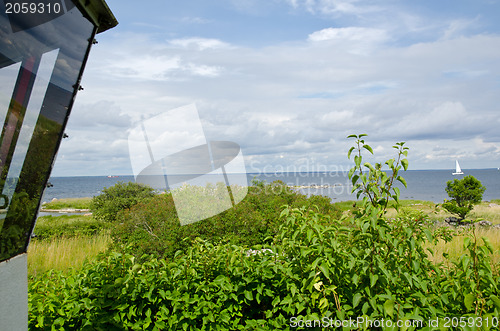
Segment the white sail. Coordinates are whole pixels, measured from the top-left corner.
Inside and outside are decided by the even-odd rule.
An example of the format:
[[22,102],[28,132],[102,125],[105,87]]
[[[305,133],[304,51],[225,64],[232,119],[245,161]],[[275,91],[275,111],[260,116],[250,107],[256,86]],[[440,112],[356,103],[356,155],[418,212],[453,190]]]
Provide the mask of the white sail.
[[454,173],[451,174],[456,175],[463,174],[463,173],[460,167],[458,160],[456,160],[456,168]]

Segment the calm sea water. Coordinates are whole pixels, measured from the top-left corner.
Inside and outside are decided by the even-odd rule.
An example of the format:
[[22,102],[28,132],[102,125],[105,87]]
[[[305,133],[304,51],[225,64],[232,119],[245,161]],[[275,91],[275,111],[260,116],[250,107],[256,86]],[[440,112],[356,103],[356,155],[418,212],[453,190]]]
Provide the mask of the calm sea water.
[[[280,180],[292,186],[308,186],[310,187],[301,189],[302,193],[329,196],[334,201],[355,200],[355,195],[350,195],[351,187],[346,173],[338,172],[329,172],[323,173],[316,172],[312,173],[279,173],[247,174],[248,184],[254,179],[269,181]],[[414,199],[441,202],[448,197],[445,191],[446,181],[463,178],[464,175],[454,177],[451,170],[409,170],[400,174],[407,180],[408,189],[399,185],[402,199]],[[53,177],[49,180],[53,186],[46,189],[42,201],[49,201],[55,198],[66,198],[91,197],[100,194],[103,188],[112,186],[118,182],[125,182],[134,181],[134,176],[122,176],[111,178],[104,176],[87,176],[83,177]],[[483,200],[500,199],[500,171],[496,169],[481,169],[479,170],[464,170],[465,175],[472,175],[481,181],[486,190],[483,196]],[[326,187],[313,189],[312,185],[321,185]]]

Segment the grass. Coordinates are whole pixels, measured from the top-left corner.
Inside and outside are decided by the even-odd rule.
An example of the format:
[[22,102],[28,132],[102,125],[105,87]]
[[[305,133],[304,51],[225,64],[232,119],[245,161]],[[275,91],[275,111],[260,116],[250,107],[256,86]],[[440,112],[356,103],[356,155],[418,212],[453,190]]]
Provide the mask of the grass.
[[[430,220],[433,220],[443,222],[446,217],[455,216],[448,212],[433,202],[421,200],[400,200],[400,208],[409,208],[421,211],[428,215]],[[467,218],[475,220],[481,218],[491,222],[494,224],[500,224],[500,200],[493,200],[489,201],[484,201],[474,207],[474,208],[469,214]],[[334,204],[341,209],[345,215],[351,214],[354,208],[353,205],[357,201],[341,201]],[[391,218],[397,216],[397,212],[393,207],[395,203],[391,202],[387,212],[387,217]]]
[[109,224],[95,219],[91,216],[77,215],[67,215],[55,216],[50,215],[46,216],[38,217],[34,233],[38,239],[50,240],[55,237],[67,237],[80,236],[84,235],[89,236],[97,234],[109,228]]
[[[36,224],[36,226],[50,226],[52,227],[61,226],[80,223],[86,221],[93,218],[91,216],[77,215],[68,215],[62,214],[58,216],[50,215],[38,217]],[[36,233],[36,227],[35,230]]]
[[[435,245],[429,244],[426,247],[434,250],[434,255],[429,254],[430,259],[436,263],[451,263],[444,258],[443,254],[448,254],[452,261],[458,259],[465,251],[463,243],[468,232],[460,229],[457,229],[452,240],[448,242],[441,240]],[[429,201],[415,200],[400,200],[400,208],[419,210],[428,215],[429,219],[433,221],[443,222],[445,218],[453,215],[438,206],[433,202]],[[484,219],[495,224],[500,224],[500,200],[492,200],[490,201],[484,201],[475,207],[468,216],[468,219]],[[500,229],[492,229],[480,228],[476,230],[476,235],[478,239],[478,244],[483,244],[481,237],[488,238],[494,250],[492,257],[492,263],[500,266]],[[341,209],[345,215],[352,216],[353,207],[354,201],[335,202],[335,205]],[[397,211],[391,206],[386,214],[390,218],[397,216]]]
[[92,199],[93,198],[87,197],[89,198],[70,198],[60,199],[54,200],[48,203],[44,203],[42,206],[42,209],[89,209],[90,203]]
[[[442,263],[445,265],[449,265],[449,261],[455,261],[463,254],[465,253],[464,240],[467,236],[472,236],[471,230],[463,230],[460,232],[457,230],[455,235],[449,243],[441,240],[435,245],[431,244],[427,244],[427,248],[430,248],[434,253],[432,256],[429,252],[429,258],[437,264]],[[494,252],[492,255],[492,264],[500,266],[500,229],[488,229],[480,228],[476,230],[476,236],[478,245],[484,245],[482,238],[487,238],[490,242],[493,248]],[[448,261],[443,255],[446,254],[450,257]]]
[[38,274],[43,273],[51,269],[67,271],[71,268],[78,268],[82,266],[84,261],[88,259],[91,260],[95,259],[99,253],[104,252],[109,246],[111,239],[108,233],[102,233],[95,236],[79,236],[68,238],[64,237],[60,238],[54,238],[49,241],[33,239],[28,250],[28,275],[33,278]]

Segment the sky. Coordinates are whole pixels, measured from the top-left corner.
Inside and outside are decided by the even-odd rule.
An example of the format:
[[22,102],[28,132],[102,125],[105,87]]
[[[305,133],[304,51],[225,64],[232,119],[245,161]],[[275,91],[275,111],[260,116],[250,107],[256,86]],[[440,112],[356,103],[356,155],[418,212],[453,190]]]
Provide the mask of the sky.
[[247,172],[348,170],[353,164],[346,158],[353,141],[347,135],[364,133],[375,155],[366,159],[372,162],[382,162],[395,156],[392,145],[403,140],[408,148],[409,169],[453,169],[457,158],[463,169],[500,167],[500,0],[379,0],[195,0],[175,1],[151,0],[140,2],[128,0],[106,0],[119,22],[118,26],[97,36],[98,44],[93,46],[82,80],[83,91],[78,93],[66,130],[69,137],[62,141],[51,176],[132,175],[127,139],[130,130],[141,121],[180,107],[195,104],[207,141],[231,141],[240,145]]

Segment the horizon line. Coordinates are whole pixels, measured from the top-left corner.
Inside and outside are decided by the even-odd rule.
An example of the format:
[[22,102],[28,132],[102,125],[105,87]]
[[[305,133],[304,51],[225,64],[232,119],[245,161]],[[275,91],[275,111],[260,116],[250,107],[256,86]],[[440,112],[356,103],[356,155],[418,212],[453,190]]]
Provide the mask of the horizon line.
[[[271,174],[279,174],[302,173],[330,173],[349,172],[344,170],[327,170],[323,171],[268,171],[254,172],[236,173],[226,173],[228,174],[237,175],[241,175],[245,174],[248,175]],[[128,177],[134,177],[134,174],[129,174],[107,175],[100,174],[98,175],[51,175],[50,178],[73,177],[107,177],[111,178]],[[440,168],[442,169],[409,169],[406,171],[452,171],[456,169],[448,168],[450,169],[444,168],[446,169]],[[499,168],[491,167],[489,168],[472,168],[462,169],[463,171],[470,170],[491,170],[496,169],[500,170]],[[206,174],[193,174],[185,173],[187,174],[182,174],[168,175],[171,176],[183,176],[190,175],[188,176],[197,175],[208,175]],[[386,169],[388,170],[383,171],[390,171],[390,169]],[[218,174],[212,174],[215,175],[220,175]]]

